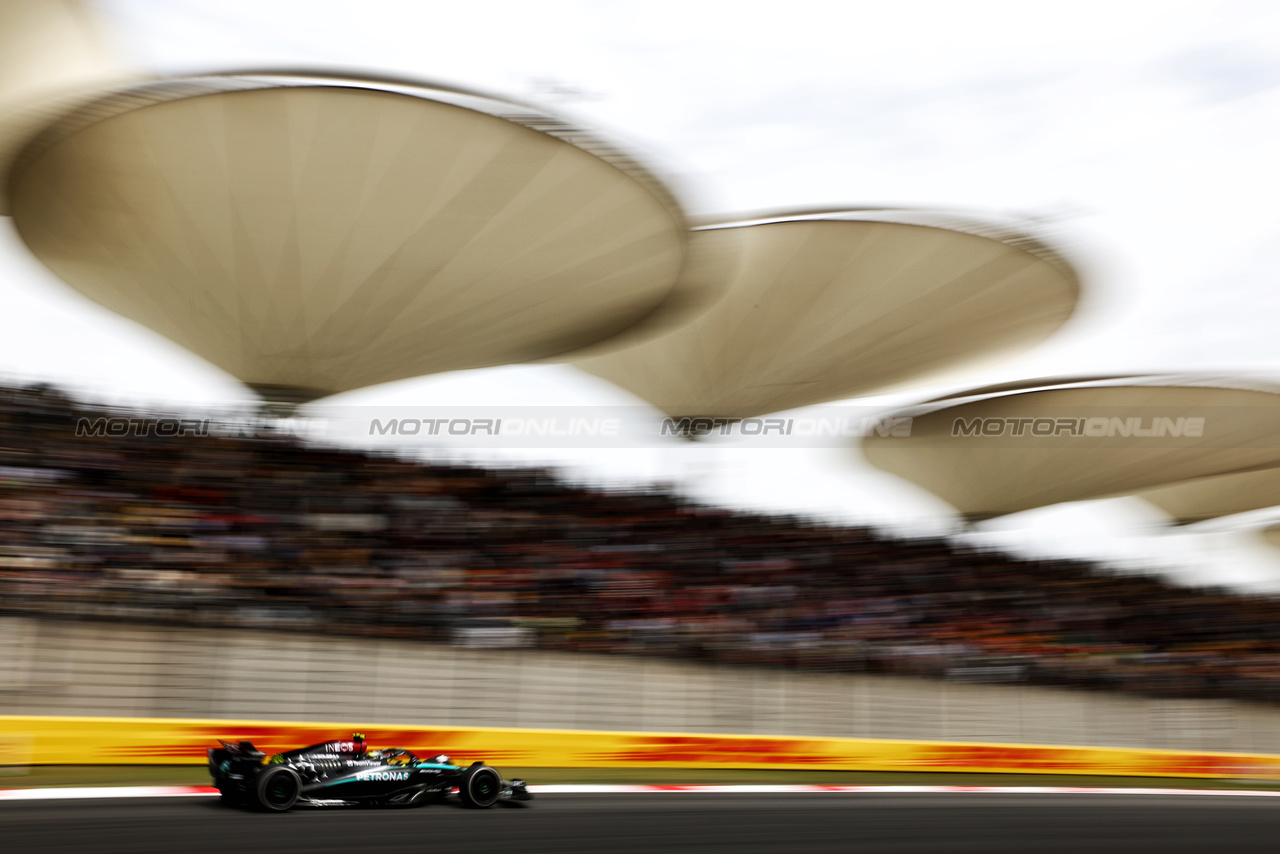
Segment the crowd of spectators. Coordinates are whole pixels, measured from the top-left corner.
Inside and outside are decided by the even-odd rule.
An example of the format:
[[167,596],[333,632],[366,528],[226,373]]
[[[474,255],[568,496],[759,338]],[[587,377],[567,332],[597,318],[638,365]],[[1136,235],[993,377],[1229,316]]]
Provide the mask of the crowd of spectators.
[[597,653],[670,656],[728,663],[1128,690],[1168,696],[1229,697],[1280,703],[1280,599],[1187,588],[1072,561],[1030,561],[957,547],[940,540],[897,540],[866,530],[694,506],[663,492],[586,490],[558,481],[547,471],[453,466],[316,446],[285,435],[157,435],[155,430],[85,431],[85,420],[116,414],[81,406],[53,389],[0,389],[0,610],[53,616],[383,635],[476,646],[525,646]]

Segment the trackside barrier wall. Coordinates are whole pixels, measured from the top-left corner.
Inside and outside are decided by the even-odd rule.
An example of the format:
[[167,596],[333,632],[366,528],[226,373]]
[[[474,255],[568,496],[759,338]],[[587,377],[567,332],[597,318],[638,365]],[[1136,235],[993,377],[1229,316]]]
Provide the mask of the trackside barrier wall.
[[[1217,753],[1280,754],[1280,707],[1224,700],[1162,699],[1126,694],[858,674],[804,672],[656,659],[525,650],[471,649],[403,641],[245,630],[188,628],[0,617],[0,715],[301,721],[362,721],[371,726],[495,727],[636,732],[743,733],[874,740],[1077,745]],[[0,754],[20,751],[22,743],[0,737]]]
[[959,743],[797,737],[431,727],[389,727],[363,723],[288,723],[260,721],[47,717],[0,717],[0,743],[25,744],[25,757],[8,757],[31,764],[191,764],[205,761],[205,751],[220,738],[235,741],[247,739],[269,754],[362,731],[373,746],[402,746],[427,755],[444,752],[464,764],[478,758],[502,767],[618,768],[623,767],[838,769],[889,771],[942,771],[1261,779],[1280,777],[1280,756],[1032,745]]

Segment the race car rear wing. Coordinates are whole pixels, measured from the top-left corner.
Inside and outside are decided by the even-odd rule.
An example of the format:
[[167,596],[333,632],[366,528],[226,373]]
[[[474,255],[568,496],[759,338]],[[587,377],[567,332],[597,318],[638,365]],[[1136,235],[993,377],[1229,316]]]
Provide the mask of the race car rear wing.
[[251,741],[243,740],[237,743],[226,741],[219,739],[219,742],[230,755],[238,757],[253,758],[259,758],[266,755],[265,753],[254,746]]

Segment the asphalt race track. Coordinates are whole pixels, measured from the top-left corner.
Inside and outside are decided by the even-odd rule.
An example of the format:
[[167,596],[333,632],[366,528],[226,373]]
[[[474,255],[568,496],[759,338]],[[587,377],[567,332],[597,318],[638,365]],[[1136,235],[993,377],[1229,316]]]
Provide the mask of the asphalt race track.
[[446,803],[411,809],[300,809],[284,814],[262,814],[224,807],[216,797],[0,802],[0,849],[11,854],[58,852],[386,852],[447,850],[545,852],[978,852],[985,854],[1049,854],[1053,852],[1233,852],[1280,851],[1280,802],[1273,798],[1066,794],[736,794],[655,793],[618,795],[549,794],[523,806],[474,811]]

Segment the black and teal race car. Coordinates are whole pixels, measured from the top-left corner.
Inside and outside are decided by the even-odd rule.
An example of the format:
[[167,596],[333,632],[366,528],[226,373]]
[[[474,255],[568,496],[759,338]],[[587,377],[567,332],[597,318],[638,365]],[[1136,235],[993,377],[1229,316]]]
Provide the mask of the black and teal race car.
[[524,780],[504,780],[497,770],[478,761],[466,766],[452,764],[449,757],[441,754],[424,760],[405,749],[368,750],[362,735],[356,734],[351,739],[330,741],[272,755],[265,754],[248,741],[220,741],[221,747],[208,749],[208,764],[215,785],[225,802],[273,811],[285,811],[296,805],[325,806],[375,805],[382,806],[411,806],[443,799],[456,790],[462,805],[485,809],[497,803],[531,800]]

